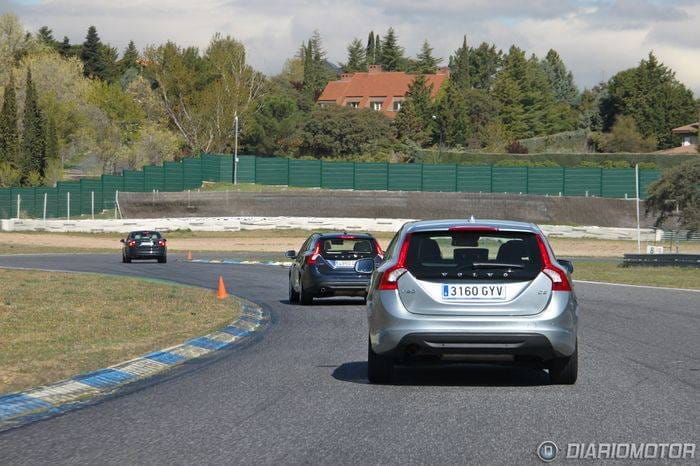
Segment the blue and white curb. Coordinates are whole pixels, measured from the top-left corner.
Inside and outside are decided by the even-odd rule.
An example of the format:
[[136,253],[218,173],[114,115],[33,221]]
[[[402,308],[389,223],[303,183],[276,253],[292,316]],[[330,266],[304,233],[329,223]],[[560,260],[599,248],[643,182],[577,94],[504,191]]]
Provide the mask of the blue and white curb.
[[250,265],[259,265],[278,266],[287,267],[292,265],[292,261],[268,261],[246,260],[224,259],[193,259],[189,260],[183,260],[183,262],[195,263],[218,264]]
[[188,340],[182,344],[158,351],[106,368],[83,374],[49,385],[36,387],[23,392],[0,395],[0,431],[68,411],[111,393],[124,386],[159,374],[193,359],[245,344],[265,328],[269,322],[269,315],[260,306],[237,297],[232,297],[241,305],[242,315],[230,325],[210,334]]

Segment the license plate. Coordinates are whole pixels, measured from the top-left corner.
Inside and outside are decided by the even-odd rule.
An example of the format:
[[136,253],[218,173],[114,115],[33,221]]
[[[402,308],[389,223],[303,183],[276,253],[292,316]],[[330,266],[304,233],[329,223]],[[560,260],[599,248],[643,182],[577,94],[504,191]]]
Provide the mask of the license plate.
[[353,268],[355,265],[356,261],[352,260],[335,260],[334,263],[335,268]]
[[478,285],[474,284],[454,285],[443,284],[442,289],[442,296],[443,300],[477,300],[481,299],[506,300],[506,285]]
[[140,246],[144,247],[142,246],[147,246],[151,247],[155,244],[151,241],[147,242],[142,242],[141,241]]

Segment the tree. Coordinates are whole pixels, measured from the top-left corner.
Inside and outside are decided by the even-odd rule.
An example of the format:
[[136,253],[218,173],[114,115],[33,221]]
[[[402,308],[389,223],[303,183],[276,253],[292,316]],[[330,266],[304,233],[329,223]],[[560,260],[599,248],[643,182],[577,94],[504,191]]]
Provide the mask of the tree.
[[133,41],[130,41],[123,54],[121,60],[119,60],[118,65],[119,71],[122,75],[130,70],[139,70],[139,53]]
[[449,146],[466,146],[472,134],[468,103],[466,94],[469,89],[462,89],[457,83],[451,79],[443,89],[442,94],[435,106],[436,123],[438,133],[436,138]]
[[581,126],[592,131],[602,131],[604,125],[603,116],[601,112],[601,105],[608,97],[607,83],[602,82],[590,89],[586,89],[582,92],[578,107],[581,114]]
[[46,117],[46,132],[44,137],[45,141],[45,156],[47,163],[53,161],[60,161],[59,144],[57,129],[55,121],[52,117]]
[[405,65],[404,49],[398,45],[398,39],[394,29],[390,27],[388,30],[386,35],[381,43],[381,52],[379,60],[383,70],[388,71],[392,71],[403,70]]
[[298,133],[300,155],[312,155],[317,158],[346,158],[369,153],[374,153],[391,144],[391,122],[384,114],[368,109],[354,109],[336,106],[329,106],[324,108],[317,107],[309,114]]
[[20,168],[23,183],[28,184],[35,184],[29,181],[44,176],[46,165],[46,136],[44,126],[44,118],[39,107],[36,89],[32,80],[31,71],[27,71],[25,98],[21,152]]
[[0,163],[4,162],[16,166],[19,160],[19,136],[17,116],[17,106],[15,85],[13,75],[10,75],[10,80],[5,88],[3,104],[0,113]]
[[676,79],[675,74],[671,69],[660,63],[653,53],[649,53],[648,58],[641,61],[639,66],[618,73],[611,78],[608,86],[609,96],[601,105],[604,118],[604,129],[610,129],[620,115],[628,115],[633,117],[640,132],[645,137],[654,136],[661,148],[667,148],[678,144],[678,137],[671,133],[672,128],[686,124],[697,116],[692,92]]
[[152,123],[149,123],[142,126],[139,130],[132,144],[122,147],[118,154],[118,159],[121,164],[135,170],[141,169],[145,165],[159,165],[166,161],[173,161],[179,153],[181,141],[176,134]]
[[475,49],[470,49],[469,54],[469,73],[471,86],[477,89],[491,90],[495,82],[496,76],[502,65],[503,61],[503,53],[494,46],[484,42]]
[[378,62],[379,54],[377,53],[378,49],[377,43],[377,39],[375,39],[374,31],[370,31],[368,38],[365,55],[366,57],[367,64],[377,64]]
[[432,84],[429,84],[423,75],[418,75],[409,86],[405,101],[397,115],[394,123],[397,131],[397,136],[402,140],[410,140],[424,146],[430,142],[432,135],[432,124],[433,108],[431,100]]
[[29,52],[36,48],[36,41],[32,36],[25,31],[19,19],[16,15],[10,13],[0,14],[0,79],[4,79],[9,71]]
[[655,151],[657,144],[653,137],[644,137],[638,130],[636,126],[635,121],[631,116],[620,115],[609,133],[598,133],[593,135],[593,139],[599,151],[604,152],[617,152],[646,153]]
[[37,32],[37,38],[39,42],[50,47],[55,48],[60,44],[54,39],[52,30],[47,26],[42,26]]
[[303,116],[295,100],[290,97],[278,95],[267,95],[262,100],[260,111],[255,114],[248,129],[244,132],[244,144],[248,152],[255,154],[269,156],[290,156],[295,154],[299,143],[296,134]]
[[442,58],[437,58],[433,56],[433,49],[426,39],[423,43],[421,50],[417,56],[417,59],[414,65],[414,70],[419,73],[428,74],[435,73],[439,64],[442,60]]
[[322,45],[322,40],[318,31],[314,31],[313,35],[308,41],[306,46],[302,46],[300,53],[304,65],[303,94],[310,100],[315,101],[317,97],[331,78],[331,77],[325,66],[325,61],[326,53]]
[[470,51],[470,49],[467,44],[467,39],[465,34],[462,44],[449,59],[450,77],[450,82],[454,84],[457,87],[464,90],[471,88]]
[[367,70],[367,61],[365,49],[359,39],[355,38],[347,47],[348,55],[348,61],[343,67],[344,72],[349,73]]
[[573,74],[566,67],[563,61],[557,52],[552,49],[550,49],[545,58],[541,61],[541,65],[546,75],[557,101],[567,103],[573,106],[577,101],[579,96],[579,92],[574,82]]
[[105,53],[103,49],[103,45],[99,37],[95,26],[90,26],[88,31],[80,53],[80,57],[84,64],[84,76],[106,80],[109,72],[107,64],[105,61]]
[[260,100],[266,91],[263,75],[252,68],[246,61],[245,47],[232,37],[215,34],[203,56],[195,49],[183,49],[171,42],[158,47],[149,47],[145,53],[145,60],[148,64],[147,70],[156,82],[155,88],[164,112],[168,115],[172,125],[181,135],[187,148],[193,153],[206,152],[224,152],[232,149],[234,136],[234,119],[237,114],[244,126],[247,119],[259,110]]
[[665,172],[661,178],[650,185],[648,189],[649,195],[645,203],[646,213],[652,213],[657,216],[655,224],[659,228],[670,219],[675,217],[680,228],[695,231],[700,230],[700,159],[688,161]]
[[64,57],[74,56],[73,48],[68,37],[64,35],[63,41],[58,44],[57,49],[60,55]]

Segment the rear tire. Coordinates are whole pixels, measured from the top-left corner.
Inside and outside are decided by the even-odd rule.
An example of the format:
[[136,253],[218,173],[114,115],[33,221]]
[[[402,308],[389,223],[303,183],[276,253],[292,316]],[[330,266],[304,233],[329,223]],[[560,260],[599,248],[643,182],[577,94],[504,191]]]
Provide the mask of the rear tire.
[[300,301],[298,292],[294,290],[294,289],[291,276],[290,274],[289,281],[289,303],[292,304],[297,303]]
[[126,263],[127,261],[126,262],[126,257],[124,253],[122,255],[122,263]]
[[167,263],[167,256],[163,256],[158,258],[158,263]]
[[304,287],[302,282],[300,278],[300,290],[298,294],[298,300],[301,305],[311,305],[313,302],[313,296],[309,293],[304,290]]
[[124,257],[124,262],[127,263],[131,263],[132,261],[132,259],[127,256]]
[[392,382],[394,369],[394,361],[392,357],[387,355],[381,355],[374,352],[371,345],[371,342],[368,337],[368,381],[372,384],[387,384]]
[[551,361],[548,366],[550,378],[550,382],[553,384],[571,385],[576,383],[578,372],[578,350],[577,345],[571,356],[561,358],[557,358]]

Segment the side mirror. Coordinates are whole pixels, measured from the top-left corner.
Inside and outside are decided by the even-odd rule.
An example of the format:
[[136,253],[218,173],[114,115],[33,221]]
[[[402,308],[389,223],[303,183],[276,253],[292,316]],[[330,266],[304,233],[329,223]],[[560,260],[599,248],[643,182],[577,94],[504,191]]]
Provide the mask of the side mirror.
[[366,274],[370,274],[374,271],[375,267],[375,262],[373,258],[368,258],[366,259],[361,259],[356,262],[354,268],[357,273]]
[[125,239],[121,238],[123,239],[120,239],[121,244],[122,243],[125,243]]
[[293,250],[289,250],[284,253],[285,257],[292,259],[296,257],[296,252]]
[[574,271],[574,267],[572,262],[570,260],[558,259],[559,264],[563,266],[567,273],[571,275]]

